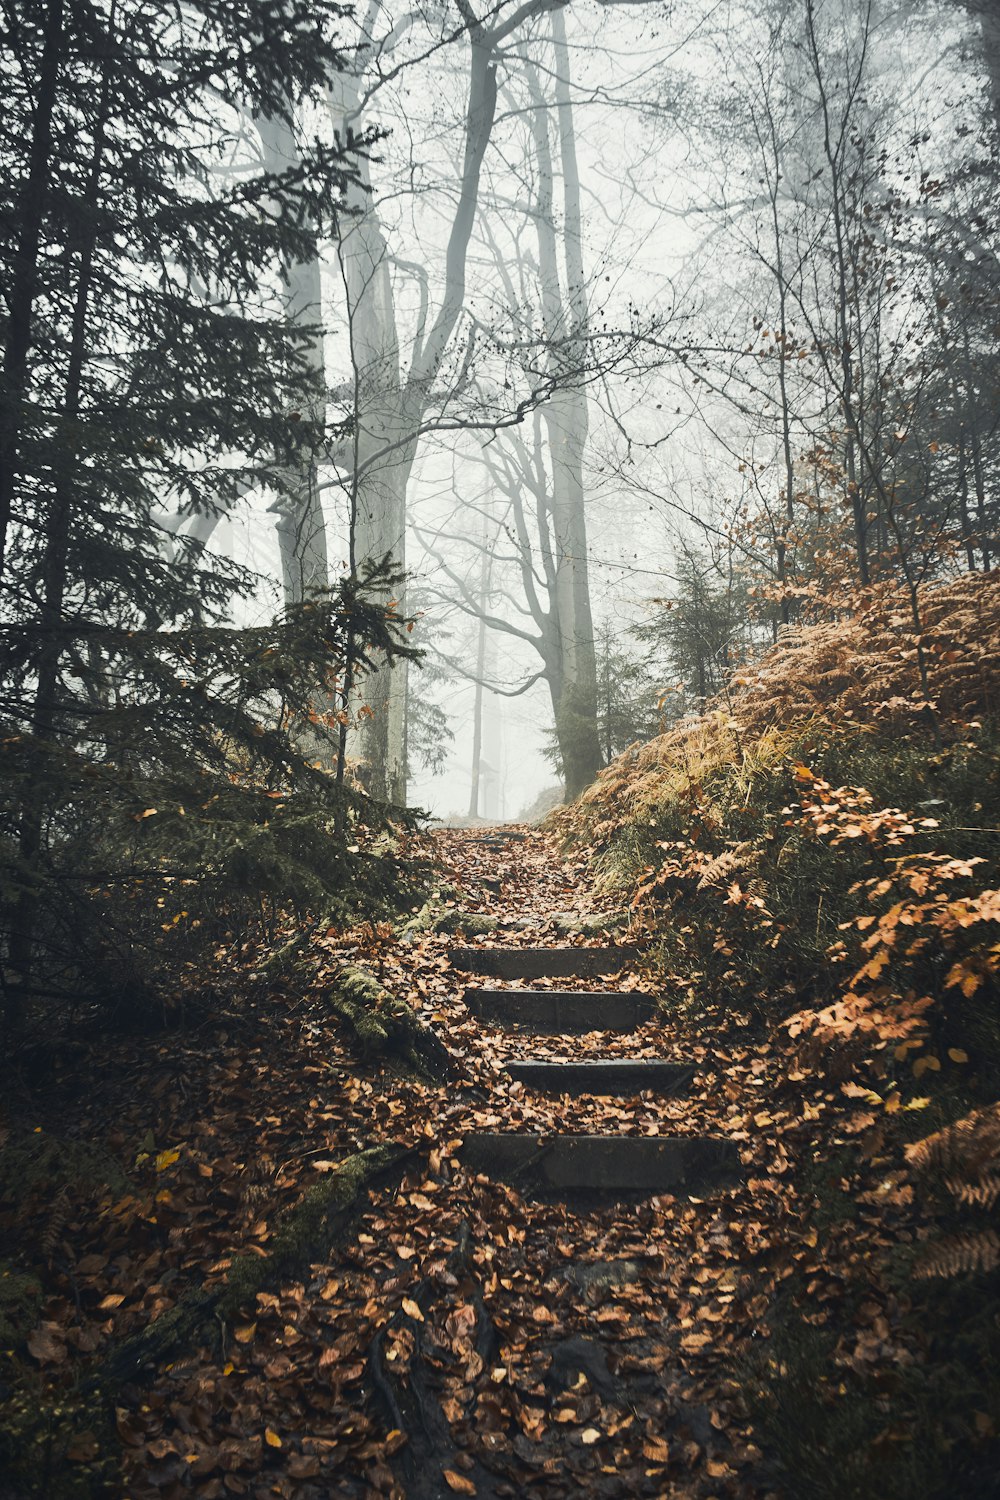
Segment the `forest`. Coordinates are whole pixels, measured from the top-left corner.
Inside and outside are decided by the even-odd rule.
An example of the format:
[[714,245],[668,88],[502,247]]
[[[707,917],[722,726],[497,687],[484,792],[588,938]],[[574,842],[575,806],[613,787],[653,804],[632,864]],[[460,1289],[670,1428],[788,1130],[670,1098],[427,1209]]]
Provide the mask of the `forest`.
[[367,0],[0,0],[0,1500],[449,1500],[1000,1500],[1000,0],[426,0],[404,12]]

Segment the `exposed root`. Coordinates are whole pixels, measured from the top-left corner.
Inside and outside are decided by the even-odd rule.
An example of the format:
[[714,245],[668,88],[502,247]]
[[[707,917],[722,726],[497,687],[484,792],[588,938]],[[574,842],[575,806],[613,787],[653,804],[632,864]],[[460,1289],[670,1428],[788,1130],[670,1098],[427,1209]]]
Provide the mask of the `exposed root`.
[[[441,1472],[455,1468],[455,1446],[435,1386],[434,1369],[440,1353],[430,1346],[425,1352],[425,1330],[434,1325],[431,1310],[435,1289],[433,1279],[427,1278],[410,1295],[423,1316],[423,1322],[401,1308],[375,1336],[370,1347],[368,1366],[372,1388],[391,1430],[398,1431],[405,1439],[399,1457],[406,1483],[406,1494],[412,1500],[439,1496]],[[462,1293],[476,1310],[477,1318],[474,1348],[485,1369],[492,1365],[499,1353],[499,1338],[483,1296],[472,1261],[472,1239],[468,1224],[463,1222],[457,1244],[447,1262],[448,1273],[463,1282]],[[477,1463],[472,1474],[479,1496],[492,1495],[494,1478]]]
[[[442,899],[440,893],[428,900],[416,915],[403,926],[401,934],[404,940],[429,934],[464,935],[469,938],[491,934],[497,930],[499,922],[496,917],[486,913],[464,911]],[[449,891],[449,895],[457,896],[461,893]]]
[[399,1177],[414,1158],[413,1150],[391,1142],[364,1150],[342,1162],[336,1171],[309,1190],[275,1233],[267,1256],[241,1256],[232,1262],[218,1307],[219,1315],[228,1320],[242,1307],[249,1307],[258,1292],[272,1282],[289,1279],[304,1271],[313,1262],[325,1258],[367,1200],[367,1189]]
[[339,973],[329,994],[332,1009],[348,1027],[364,1057],[399,1057],[423,1075],[438,1078],[450,1070],[450,1054],[435,1032],[421,1022],[406,1002],[392,995],[369,972],[354,966],[345,966]]
[[178,1350],[188,1350],[211,1334],[213,1341],[220,1336],[221,1325],[231,1320],[242,1307],[250,1306],[259,1290],[305,1271],[310,1264],[325,1257],[367,1202],[367,1190],[395,1176],[401,1176],[414,1157],[412,1150],[392,1143],[365,1150],[345,1160],[335,1172],[308,1191],[279,1227],[266,1256],[239,1256],[233,1260],[223,1287],[191,1293],[138,1334],[113,1350],[90,1382],[90,1387],[105,1392],[137,1377],[144,1370],[154,1367]]

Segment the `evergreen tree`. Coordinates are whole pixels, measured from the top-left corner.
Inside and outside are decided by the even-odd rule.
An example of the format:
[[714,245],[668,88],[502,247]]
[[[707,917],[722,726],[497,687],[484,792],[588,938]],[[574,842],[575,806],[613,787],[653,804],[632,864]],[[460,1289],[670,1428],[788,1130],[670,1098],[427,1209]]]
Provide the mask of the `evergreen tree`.
[[664,687],[654,670],[635,650],[624,647],[609,620],[605,620],[599,628],[597,636],[597,673],[598,683],[597,708],[600,742],[606,764],[637,740],[647,740],[663,730],[663,718],[660,705]]
[[294,168],[274,174],[254,163],[254,120],[281,118],[292,128],[340,62],[335,33],[345,11],[330,0],[200,0],[178,7],[156,0],[16,0],[3,11],[4,116],[0,129],[0,194],[3,372],[0,393],[0,656],[4,794],[0,814],[5,986],[13,1013],[21,993],[75,983],[94,899],[120,916],[126,888],[162,914],[177,880],[212,904],[225,880],[247,893],[290,883],[290,896],[315,900],[344,880],[344,814],[335,782],[302,754],[304,726],[328,735],[339,727],[309,707],[321,684],[333,692],[378,649],[413,655],[390,609],[372,607],[355,579],[285,615],[273,628],[238,633],[227,625],[234,599],[255,587],[249,574],[164,530],[164,513],[220,512],[262,483],[280,492],[302,442],[316,441],[298,418],[317,395],[307,349],[312,332],[283,316],[275,269],[315,256],[315,234],[340,211],[352,168],[346,144],[303,143]]
[[[603,763],[608,764],[632,744],[652,738],[664,729],[663,684],[656,661],[649,661],[633,644],[635,639],[645,639],[645,630],[626,629],[623,633],[616,629],[613,621],[606,619],[598,627],[595,640],[595,656],[597,675],[597,723]],[[562,770],[562,758],[557,734],[553,726],[546,735],[544,754],[557,770]]]
[[675,558],[677,588],[671,598],[653,601],[658,607],[655,617],[636,632],[650,647],[653,660],[668,666],[676,684],[683,688],[684,708],[700,708],[723,688],[747,642],[749,628],[746,590],[742,579],[719,571],[712,559],[686,547]]

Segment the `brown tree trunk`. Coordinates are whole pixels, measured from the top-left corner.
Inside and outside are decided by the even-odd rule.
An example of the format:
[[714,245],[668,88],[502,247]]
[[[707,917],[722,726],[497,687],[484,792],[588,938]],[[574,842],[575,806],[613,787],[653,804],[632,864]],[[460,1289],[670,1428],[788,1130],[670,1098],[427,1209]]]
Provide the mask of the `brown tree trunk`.
[[[59,671],[64,649],[63,630],[70,540],[74,509],[75,451],[74,435],[81,416],[83,376],[86,361],[89,312],[97,242],[97,210],[99,206],[110,93],[110,76],[106,65],[94,129],[93,152],[87,182],[78,212],[87,232],[81,251],[72,315],[63,402],[60,413],[63,439],[46,527],[42,562],[41,637],[32,725],[41,767],[58,731]],[[31,974],[38,904],[35,883],[44,830],[44,782],[38,774],[25,790],[20,819],[19,848],[24,884],[15,909],[10,938],[10,963],[25,983]]]
[[46,16],[42,58],[39,71],[27,176],[18,199],[17,221],[20,225],[11,286],[6,299],[8,312],[0,408],[0,574],[2,578],[17,479],[17,463],[27,389],[32,320],[36,293],[42,229],[53,145],[52,120],[57,95],[64,22],[63,0],[50,0]]

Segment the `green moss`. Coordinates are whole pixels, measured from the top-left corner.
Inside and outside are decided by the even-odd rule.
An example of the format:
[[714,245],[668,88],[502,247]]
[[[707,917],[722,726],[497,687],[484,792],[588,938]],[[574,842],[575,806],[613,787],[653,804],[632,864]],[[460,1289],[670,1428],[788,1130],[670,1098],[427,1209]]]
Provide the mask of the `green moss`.
[[218,1305],[222,1317],[231,1318],[241,1309],[250,1308],[258,1291],[274,1279],[304,1270],[311,1262],[327,1253],[346,1216],[360,1200],[369,1183],[409,1155],[401,1146],[389,1143],[362,1151],[344,1161],[335,1172],[308,1191],[273,1236],[267,1257],[237,1257],[229,1268],[226,1289]]
[[119,1443],[107,1410],[76,1389],[55,1393],[46,1389],[36,1371],[23,1370],[16,1389],[4,1395],[3,1420],[0,1424],[0,1473],[7,1482],[3,1493],[25,1500],[97,1500],[120,1494]]
[[345,966],[340,970],[330,995],[331,1003],[338,1016],[351,1030],[361,1052],[364,1057],[397,1056],[422,1074],[436,1076],[448,1068],[448,1051],[433,1031],[422,1023],[407,1002],[392,995],[367,971],[355,966]]
[[409,939],[436,933],[451,935],[462,933],[469,937],[485,935],[497,931],[498,919],[488,914],[462,911],[447,901],[457,899],[460,893],[452,888],[434,893],[417,913],[401,928],[401,936]]
[[10,1138],[0,1153],[0,1199],[20,1204],[37,1195],[52,1196],[65,1187],[92,1191],[105,1188],[122,1194],[128,1187],[127,1179],[120,1165],[112,1155],[100,1147],[84,1141],[64,1139],[41,1131],[35,1131]]
[[570,912],[556,913],[552,919],[556,931],[563,937],[581,936],[592,938],[618,933],[627,928],[629,924],[629,915],[624,910],[583,914]]

